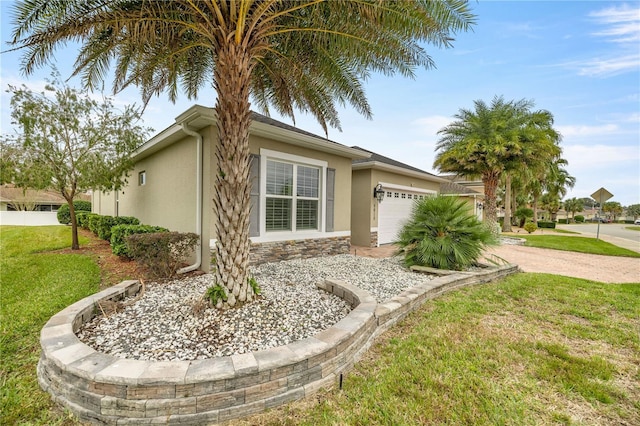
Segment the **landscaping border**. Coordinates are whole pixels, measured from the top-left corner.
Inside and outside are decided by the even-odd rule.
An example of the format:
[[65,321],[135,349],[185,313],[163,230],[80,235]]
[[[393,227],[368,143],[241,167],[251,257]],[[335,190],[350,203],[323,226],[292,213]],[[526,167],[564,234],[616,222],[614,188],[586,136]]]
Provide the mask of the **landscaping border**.
[[97,313],[99,303],[121,300],[138,292],[141,285],[136,281],[126,281],[77,302],[52,317],[42,329],[40,340],[42,352],[37,371],[40,385],[58,403],[74,412],[82,420],[98,424],[119,425],[142,424],[212,424],[257,413],[311,395],[320,389],[334,386],[372,344],[374,339],[423,303],[445,292],[464,286],[486,282],[517,272],[517,265],[506,265],[472,273],[461,273],[436,278],[424,284],[408,289],[385,303],[378,304],[368,292],[341,281],[328,280],[318,286],[346,300],[354,308],[347,316],[331,327],[311,337],[278,347],[244,354],[193,361],[145,361],[125,359],[98,352],[81,342],[74,333]]

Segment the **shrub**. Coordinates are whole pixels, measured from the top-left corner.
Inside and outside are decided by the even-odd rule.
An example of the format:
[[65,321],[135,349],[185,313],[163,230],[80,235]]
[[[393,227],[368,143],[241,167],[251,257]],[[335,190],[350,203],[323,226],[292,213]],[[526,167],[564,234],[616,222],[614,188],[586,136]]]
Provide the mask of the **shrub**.
[[95,214],[87,217],[87,224],[88,228],[91,232],[97,236],[98,234],[98,226],[101,220],[101,215]]
[[97,214],[85,211],[81,211],[76,214],[77,223],[78,227],[80,227],[84,229],[89,229],[88,226],[88,220],[89,216]]
[[115,226],[123,224],[126,225],[139,225],[140,221],[136,217],[122,216],[114,217],[105,215],[101,217],[97,225],[97,233],[98,237],[107,241],[111,241],[111,229]]
[[530,234],[534,232],[538,229],[537,225],[532,221],[527,221],[524,225],[524,230]]
[[198,234],[193,233],[161,232],[159,233],[136,234],[126,237],[127,249],[133,259],[138,261],[149,269],[152,275],[158,278],[163,278],[173,276],[177,270],[197,245],[199,238]]
[[585,219],[583,215],[576,215],[574,218],[575,222],[578,223],[584,223]]
[[523,227],[525,223],[528,218],[532,218],[534,215],[534,213],[532,209],[524,207],[522,207],[517,209],[514,215],[515,217],[519,219],[519,227]]
[[441,269],[460,270],[473,265],[481,255],[485,246],[495,244],[496,240],[491,230],[481,222],[470,211],[465,201],[454,197],[439,196],[427,198],[416,203],[413,211],[408,221],[401,230],[398,236],[399,253],[404,254],[404,263],[408,266],[416,265],[432,267]]
[[558,219],[557,223],[562,224],[566,224],[568,223],[568,219]]
[[[65,204],[60,206],[57,212],[57,219],[60,224],[64,224],[66,225],[70,224],[71,220],[70,212],[68,204]],[[81,211],[91,212],[91,203],[87,201],[75,200],[73,203],[76,214]]]
[[121,224],[111,227],[111,236],[110,243],[114,254],[121,257],[131,258],[132,257],[128,251],[126,237],[136,234],[165,232],[169,232],[168,229],[156,226],[129,224]]
[[540,228],[542,228],[555,229],[556,225],[556,223],[552,221],[538,221],[537,223],[537,227]]

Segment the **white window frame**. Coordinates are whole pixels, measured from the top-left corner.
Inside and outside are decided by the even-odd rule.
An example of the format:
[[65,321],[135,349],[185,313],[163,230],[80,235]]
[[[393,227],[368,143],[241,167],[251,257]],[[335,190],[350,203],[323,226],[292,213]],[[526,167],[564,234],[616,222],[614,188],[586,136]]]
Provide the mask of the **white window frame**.
[[[323,236],[326,232],[326,179],[328,162],[317,159],[305,157],[262,148],[260,151],[260,219],[260,236],[251,238],[252,242],[262,242],[277,241],[285,239],[298,239],[317,238]],[[267,161],[269,160],[283,162],[292,164],[319,168],[319,205],[318,230],[296,230],[296,218],[292,211],[292,230],[282,231],[266,231],[266,185]],[[294,195],[297,182],[296,176],[294,173]],[[292,209],[295,209],[295,200],[292,204]]]
[[146,184],[146,170],[143,170],[138,173],[138,186],[145,186]]

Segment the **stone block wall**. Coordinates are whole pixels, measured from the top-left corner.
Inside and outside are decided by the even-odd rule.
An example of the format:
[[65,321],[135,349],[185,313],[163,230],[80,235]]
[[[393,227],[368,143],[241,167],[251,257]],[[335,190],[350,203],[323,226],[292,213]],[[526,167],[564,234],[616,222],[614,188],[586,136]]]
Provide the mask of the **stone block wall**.
[[254,243],[251,245],[250,258],[250,263],[254,265],[270,262],[276,262],[286,260],[310,258],[329,255],[348,254],[350,249],[350,236],[334,237],[314,239],[296,240],[281,241],[265,243]]
[[143,361],[119,358],[98,352],[81,342],[74,333],[79,327],[99,312],[98,303],[108,300],[115,301],[138,292],[140,287],[138,281],[126,281],[75,303],[52,317],[42,329],[40,341],[42,350],[37,372],[40,386],[51,394],[53,399],[76,414],[81,420],[97,424],[117,425],[138,424],[187,424],[196,425],[213,424],[253,414],[309,396],[321,389],[333,386],[360,358],[377,336],[427,300],[454,288],[493,280],[517,271],[517,266],[509,265],[476,273],[463,273],[440,277],[405,291],[381,305],[367,292],[344,282],[328,280],[318,286],[346,300],[354,310],[333,326],[309,338],[266,350],[224,357],[190,361]]

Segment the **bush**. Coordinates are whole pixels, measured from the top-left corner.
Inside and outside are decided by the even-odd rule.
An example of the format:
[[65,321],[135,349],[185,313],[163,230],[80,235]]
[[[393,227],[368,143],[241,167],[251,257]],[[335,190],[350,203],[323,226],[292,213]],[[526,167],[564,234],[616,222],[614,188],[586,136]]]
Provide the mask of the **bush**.
[[140,221],[136,217],[122,216],[115,217],[104,215],[106,216],[101,216],[96,227],[98,237],[107,241],[111,241],[111,230],[114,226],[121,225],[139,225]]
[[148,233],[169,232],[168,229],[156,226],[129,224],[122,224],[111,227],[111,236],[110,243],[114,254],[121,257],[132,258],[128,250],[126,238],[131,235]]
[[173,276],[178,268],[184,263],[187,257],[193,250],[197,244],[199,239],[198,235],[194,233],[162,232],[160,233],[134,234],[126,237],[127,249],[133,259],[139,262],[148,268],[151,274],[158,278],[164,278]]
[[556,225],[556,223],[552,221],[538,221],[537,223],[537,227],[540,228],[542,228],[555,229]]
[[575,222],[578,223],[584,223],[585,219],[586,218],[582,215],[576,215],[574,218]]
[[527,221],[524,225],[524,230],[530,234],[534,232],[538,229],[537,225],[532,221]]
[[76,214],[77,223],[78,227],[89,230],[88,229],[88,219],[91,215],[95,215],[97,214],[85,211],[81,211]]
[[[60,224],[64,224],[66,225],[70,224],[71,220],[70,212],[68,204],[65,204],[60,206],[57,212],[57,219]],[[87,201],[75,200],[73,203],[76,214],[81,211],[91,212],[91,203]]]
[[88,216],[86,220],[88,229],[95,235],[97,236],[98,234],[98,226],[101,220],[101,216],[97,214],[93,214],[93,215]]
[[522,207],[517,209],[514,215],[515,217],[519,219],[519,227],[523,227],[526,222],[527,218],[531,218],[535,215],[532,209],[524,207]]
[[568,224],[569,220],[567,219],[559,219],[558,218],[557,223],[562,224]]
[[474,264],[481,255],[485,246],[494,244],[496,240],[491,230],[481,222],[469,210],[467,205],[464,201],[454,197],[438,196],[427,198],[416,203],[408,222],[402,228],[398,236],[399,253],[404,254],[404,263],[408,266],[417,265],[452,270],[461,270]]

